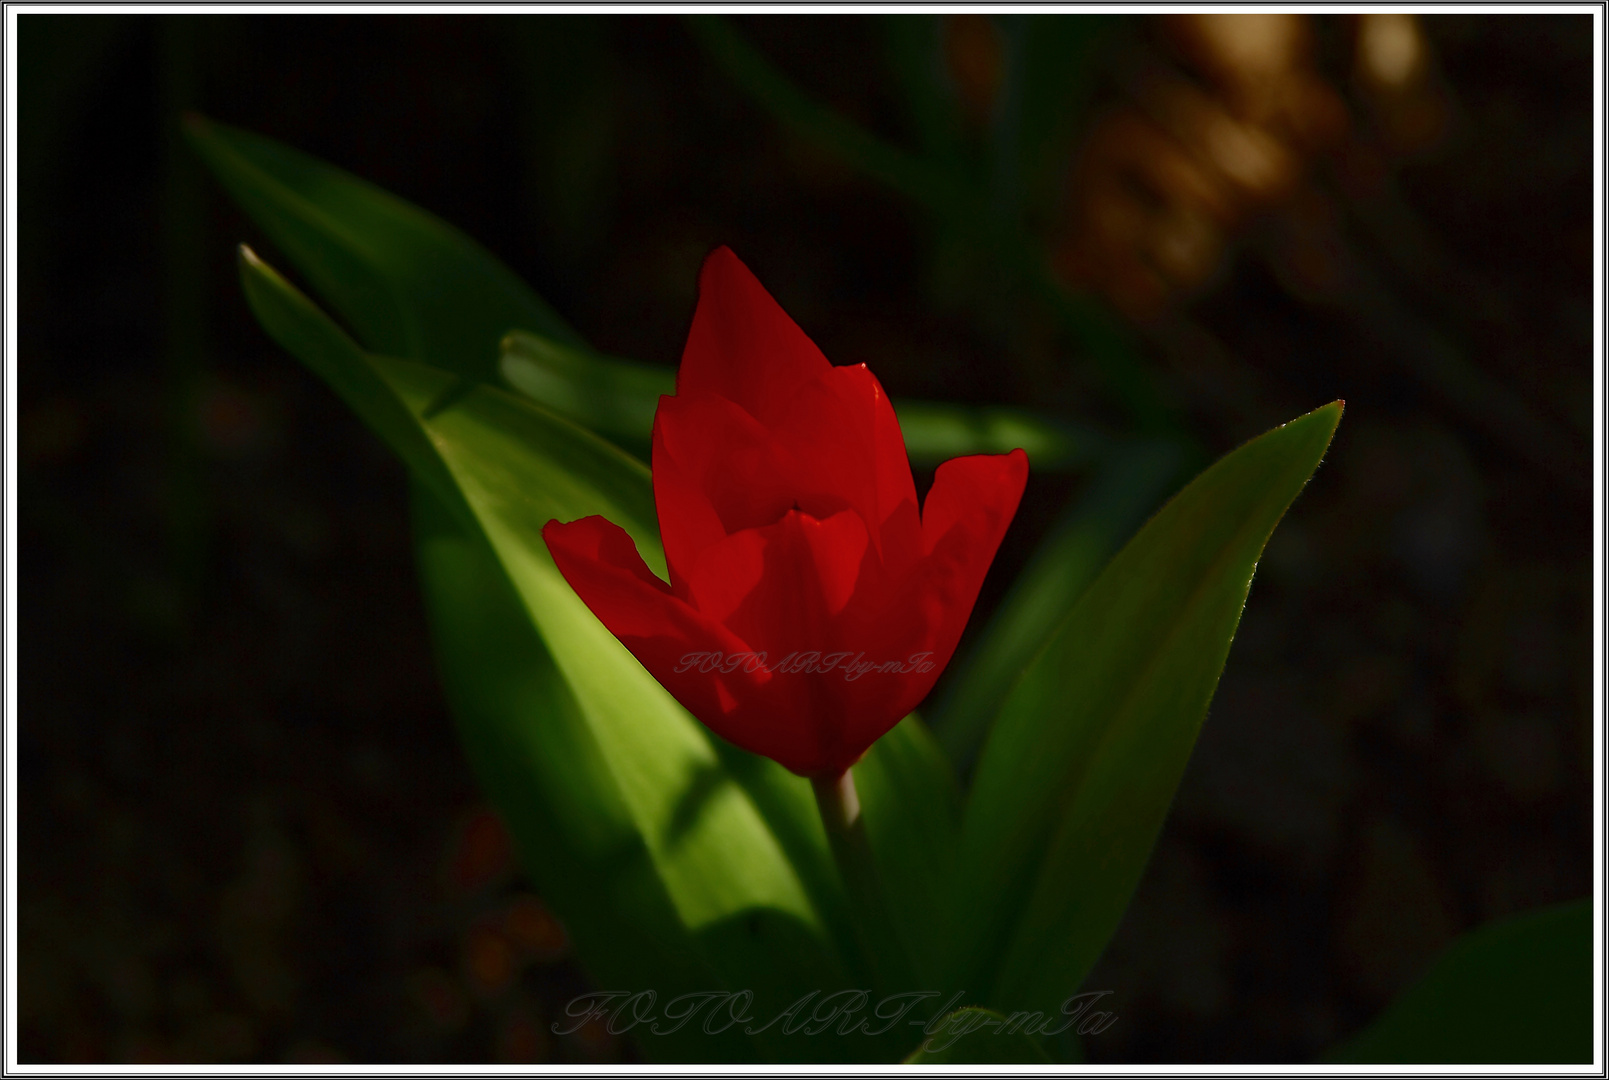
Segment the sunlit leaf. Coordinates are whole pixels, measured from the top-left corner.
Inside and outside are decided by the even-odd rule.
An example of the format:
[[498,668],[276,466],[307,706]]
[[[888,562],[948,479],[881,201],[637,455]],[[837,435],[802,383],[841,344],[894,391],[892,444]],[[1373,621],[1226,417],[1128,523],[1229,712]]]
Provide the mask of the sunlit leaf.
[[[333,382],[384,386],[432,449],[471,513],[468,521],[421,500],[422,554],[449,686],[455,688],[468,741],[504,806],[540,887],[552,894],[560,917],[577,926],[582,956],[614,957],[618,965],[599,974],[641,980],[660,971],[669,982],[652,988],[658,995],[716,989],[748,989],[769,1000],[849,980],[832,935],[780,842],[742,786],[725,767],[707,731],[681,709],[589,612],[557,571],[538,535],[545,521],[602,513],[629,531],[651,566],[663,573],[646,468],[610,445],[518,397],[481,385],[427,419],[425,411],[454,377],[424,364],[363,354],[313,306],[258,260],[244,258],[241,270],[253,311],[282,345],[306,352],[315,371],[337,370]],[[658,943],[658,957],[640,969],[607,938],[615,920],[626,943],[646,935]],[[376,429],[424,476],[416,445],[389,423]],[[726,1053],[778,1054],[774,1039],[732,1043]],[[798,778],[782,776],[774,783],[804,785]],[[513,590],[498,595],[499,573]]]
[[[682,987],[703,980],[712,988],[722,980],[702,956],[658,875],[649,850],[584,715],[484,538],[465,528],[427,489],[415,488],[415,527],[421,578],[434,632],[438,667],[466,753],[483,789],[511,826],[522,864],[562,922],[593,984],[606,988]],[[654,1056],[692,1061],[711,1049],[690,1032]],[[743,1046],[721,1046],[715,1052],[742,1055]]]
[[953,923],[955,985],[985,987],[984,999],[1000,1009],[1052,1009],[1076,990],[1115,928],[1149,857],[1223,667],[1260,553],[1278,521],[1316,468],[1341,415],[1336,402],[1267,433],[1217,462],[1159,511],[1087,589],[1006,698],[983,751],[965,813],[957,879],[961,899]]

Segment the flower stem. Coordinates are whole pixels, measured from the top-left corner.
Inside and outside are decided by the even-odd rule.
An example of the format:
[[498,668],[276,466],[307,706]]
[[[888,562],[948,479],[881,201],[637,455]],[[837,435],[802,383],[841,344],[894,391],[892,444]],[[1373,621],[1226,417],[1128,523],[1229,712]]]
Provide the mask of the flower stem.
[[914,988],[911,962],[898,935],[892,908],[883,889],[881,877],[866,835],[852,772],[848,769],[838,777],[813,777],[812,784],[831,851],[846,890],[857,936],[878,988],[886,992],[903,992]]

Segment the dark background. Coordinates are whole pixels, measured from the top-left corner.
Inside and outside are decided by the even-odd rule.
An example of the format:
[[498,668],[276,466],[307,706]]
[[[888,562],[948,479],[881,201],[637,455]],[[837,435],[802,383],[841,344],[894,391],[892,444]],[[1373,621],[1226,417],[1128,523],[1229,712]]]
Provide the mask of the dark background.
[[[403,470],[320,383],[269,342],[245,309],[231,260],[240,239],[277,256],[175,140],[180,107],[275,137],[354,172],[458,225],[504,259],[602,350],[668,364],[678,357],[703,253],[728,242],[836,363],[868,361],[893,395],[1030,405],[1125,431],[1135,424],[1080,348],[1032,298],[976,299],[920,210],[753,105],[674,18],[214,17],[193,19],[27,15],[20,19],[20,1051],[23,1061],[612,1061],[635,1053],[609,1038],[548,1034],[566,999],[586,986],[554,922],[522,882],[461,758],[436,680],[412,566]],[[1305,185],[1221,231],[1220,252],[1125,324],[1175,421],[1209,456],[1337,396],[1349,406],[1327,461],[1275,535],[1171,819],[1123,926],[1086,986],[1111,990],[1118,1023],[1086,1045],[1093,1061],[1304,1061],[1365,1023],[1455,935],[1497,917],[1590,893],[1591,817],[1592,35],[1587,17],[1421,18],[1431,64],[1419,96],[1430,120],[1403,128],[1353,77],[1353,23],[1315,17],[1315,67],[1352,117],[1343,147],[1313,154]],[[736,19],[740,31],[811,92],[890,141],[910,141],[875,18]],[[1156,23],[1130,18],[1107,28],[1084,103],[1069,102],[1068,174],[1101,119],[1130,109],[1134,71],[1180,61]],[[1081,479],[1035,477],[973,623],[979,622]],[[993,30],[947,27],[956,98],[967,104],[970,35]],[[1031,239],[1052,249],[1080,213],[1070,194]],[[1326,264],[1373,288],[1324,288]]]

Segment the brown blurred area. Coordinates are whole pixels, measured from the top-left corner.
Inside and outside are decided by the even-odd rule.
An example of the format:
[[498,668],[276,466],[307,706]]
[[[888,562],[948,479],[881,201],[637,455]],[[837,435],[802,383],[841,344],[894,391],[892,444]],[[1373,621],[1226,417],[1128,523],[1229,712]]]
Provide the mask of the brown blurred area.
[[[1152,318],[1171,301],[1200,288],[1223,262],[1226,248],[1257,216],[1298,201],[1311,159],[1333,151],[1350,136],[1346,105],[1314,69],[1310,17],[1296,14],[1183,14],[1160,17],[1157,35],[1177,67],[1150,56],[1130,74],[1132,100],[1107,112],[1095,125],[1081,151],[1072,183],[1073,218],[1070,234],[1057,248],[1057,262],[1071,285],[1099,292],[1131,317]],[[1424,51],[1414,16],[1366,15],[1355,17],[1363,29],[1387,19],[1404,26],[1410,48]],[[1389,88],[1394,100],[1422,90],[1423,74],[1408,67]],[[1360,70],[1370,70],[1369,32],[1357,32]]]
[[[619,1062],[636,1052],[599,1030],[549,1031],[586,978],[473,786],[436,684],[412,567],[403,470],[324,387],[269,342],[246,312],[230,260],[238,240],[277,255],[172,139],[167,117],[188,106],[328,159],[456,224],[508,262],[602,350],[668,364],[679,354],[701,256],[730,243],[836,363],[869,362],[893,395],[1024,405],[1126,430],[1098,368],[1033,300],[1002,294],[986,264],[957,257],[922,212],[778,123],[724,77],[675,18],[24,16],[20,36],[19,1049],[24,1062]],[[1084,1048],[1093,1062],[1306,1061],[1364,1024],[1460,931],[1591,889],[1592,46],[1587,17],[1183,15],[1106,21],[1034,241],[1063,284],[1116,310],[1176,422],[1211,455],[1338,396],[1349,406],[1329,458],[1273,538],[1187,779],[1131,911],[1087,986],[1111,989],[1119,1022]],[[740,32],[818,99],[890,142],[914,142],[873,17],[735,19]],[[938,22],[936,64],[970,146],[989,147],[1010,97],[1023,23],[980,13]],[[1085,477],[1035,476],[980,603],[976,627]]]

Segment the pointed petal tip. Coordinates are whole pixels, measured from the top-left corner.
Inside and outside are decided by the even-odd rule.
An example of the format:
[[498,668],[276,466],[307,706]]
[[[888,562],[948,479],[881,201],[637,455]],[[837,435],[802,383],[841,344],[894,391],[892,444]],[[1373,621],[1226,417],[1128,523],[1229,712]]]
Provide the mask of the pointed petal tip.
[[677,395],[709,392],[737,403],[762,423],[775,424],[786,412],[791,394],[831,364],[732,250],[723,245],[708,253],[700,273],[698,298],[676,378]]
[[710,250],[706,255],[701,265],[699,277],[701,288],[712,274],[740,270],[749,274],[748,268],[728,245],[722,244]]

